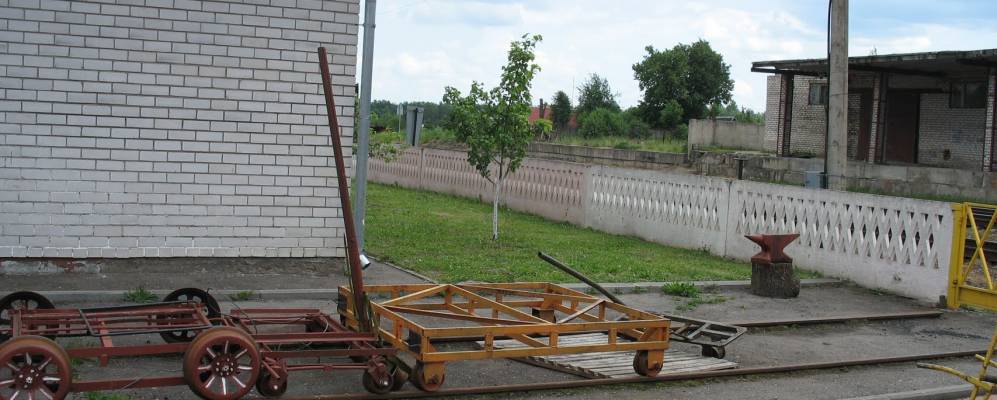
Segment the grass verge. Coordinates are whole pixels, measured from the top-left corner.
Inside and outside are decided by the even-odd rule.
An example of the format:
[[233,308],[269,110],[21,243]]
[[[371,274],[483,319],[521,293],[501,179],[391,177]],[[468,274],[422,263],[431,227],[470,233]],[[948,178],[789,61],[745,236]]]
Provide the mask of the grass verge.
[[639,150],[659,152],[678,153],[686,153],[686,140],[674,138],[654,139],[647,139],[643,140],[621,137],[603,137],[585,138],[573,135],[564,135],[554,140],[553,143],[560,144],[621,149],[630,150]]
[[366,223],[368,251],[377,258],[409,268],[444,282],[458,282],[468,280],[495,282],[524,281],[576,282],[574,278],[562,273],[536,257],[537,251],[545,251],[599,282],[726,280],[749,279],[751,265],[711,255],[704,251],[673,248],[631,237],[608,234],[505,209],[500,213],[500,239],[497,243],[490,240],[491,220],[491,206],[469,199],[370,183]]

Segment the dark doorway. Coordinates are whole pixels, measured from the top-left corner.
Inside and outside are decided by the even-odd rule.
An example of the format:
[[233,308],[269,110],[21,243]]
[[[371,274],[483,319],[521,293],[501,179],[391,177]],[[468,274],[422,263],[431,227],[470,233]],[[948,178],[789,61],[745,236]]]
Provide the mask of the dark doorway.
[[884,162],[916,163],[917,158],[918,129],[920,93],[911,91],[890,91],[887,96],[886,129],[884,144]]
[[868,159],[868,155],[870,142],[873,105],[872,104],[872,90],[860,90],[858,93],[860,97],[859,120],[859,130],[858,141],[856,149],[855,160],[864,161]]

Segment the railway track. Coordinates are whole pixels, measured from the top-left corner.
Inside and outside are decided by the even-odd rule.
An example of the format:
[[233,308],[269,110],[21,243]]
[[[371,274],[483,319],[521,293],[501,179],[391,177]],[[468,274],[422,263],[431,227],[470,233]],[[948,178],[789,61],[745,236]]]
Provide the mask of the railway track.
[[[977,350],[929,353],[883,357],[863,358],[837,361],[766,366],[663,375],[651,378],[647,377],[589,379],[523,384],[453,388],[442,389],[434,392],[425,392],[412,390],[395,392],[384,395],[372,395],[364,393],[353,393],[295,398],[302,400],[369,400],[446,397],[568,389],[608,385],[682,381],[729,377],[740,377],[861,366],[880,365],[961,357],[970,357],[977,354],[986,354],[986,348]],[[745,327],[762,328],[781,326],[829,324],[859,321],[877,321],[922,318],[934,318],[942,315],[942,311],[921,311],[850,315],[843,316],[763,321],[747,321],[733,324]],[[474,336],[462,339],[475,340]]]
[[296,400],[368,400],[425,398],[523,392],[547,390],[558,390],[619,384],[686,381],[714,378],[751,376],[860,366],[879,365],[971,356],[987,353],[985,348],[978,350],[920,354],[888,357],[855,359],[841,361],[793,364],[690,373],[682,373],[666,375],[651,378],[645,377],[575,380],[567,381],[489,386],[443,389],[433,392],[410,391],[396,392],[380,396],[357,393],[321,396],[298,397]]

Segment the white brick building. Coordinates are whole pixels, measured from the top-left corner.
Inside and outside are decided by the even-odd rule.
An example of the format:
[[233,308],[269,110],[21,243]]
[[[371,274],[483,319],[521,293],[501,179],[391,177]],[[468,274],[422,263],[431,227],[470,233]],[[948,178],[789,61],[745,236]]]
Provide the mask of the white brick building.
[[[997,49],[984,50],[884,55],[849,58],[848,159],[855,161],[879,164],[927,166],[988,172],[997,170],[995,151],[995,72],[997,68]],[[825,138],[826,70],[826,59],[755,62],[752,71],[774,73],[768,79],[766,126],[766,145],[780,156],[823,156]]]
[[329,49],[338,110],[347,145],[352,139],[359,0],[0,0],[0,258],[38,257],[105,258],[136,257],[288,257],[343,256],[343,227],[316,54],[320,45]]

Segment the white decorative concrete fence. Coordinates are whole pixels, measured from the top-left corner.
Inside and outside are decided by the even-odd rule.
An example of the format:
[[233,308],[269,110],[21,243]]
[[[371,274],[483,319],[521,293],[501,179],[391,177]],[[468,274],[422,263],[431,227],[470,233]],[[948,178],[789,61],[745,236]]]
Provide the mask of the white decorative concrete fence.
[[[629,235],[672,246],[706,250],[716,255],[747,261],[759,249],[743,235],[763,233],[800,233],[800,238],[786,249],[798,266],[852,281],[864,286],[883,289],[922,300],[935,301],[945,293],[953,227],[949,203],[795,187],[684,174],[583,165],[575,163],[528,159],[512,177],[503,193],[504,203],[511,208],[612,233]],[[467,162],[463,152],[435,149],[406,149],[400,158],[390,163],[372,159],[369,175],[372,181],[486,200],[491,200],[491,187]]]

